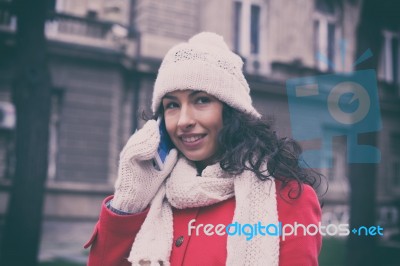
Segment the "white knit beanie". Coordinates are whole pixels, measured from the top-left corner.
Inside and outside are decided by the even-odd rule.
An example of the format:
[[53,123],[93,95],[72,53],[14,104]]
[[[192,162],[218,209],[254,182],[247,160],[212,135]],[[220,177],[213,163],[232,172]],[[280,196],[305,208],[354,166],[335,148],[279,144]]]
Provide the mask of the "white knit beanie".
[[240,57],[232,52],[224,41],[222,36],[209,32],[203,32],[194,36],[186,43],[181,43],[171,48],[165,56],[159,69],[153,92],[152,109],[153,113],[156,113],[165,94],[177,90],[183,90],[187,89],[203,91],[214,96],[234,108],[255,117],[260,118],[261,116],[252,105],[249,86],[242,72],[243,61]]

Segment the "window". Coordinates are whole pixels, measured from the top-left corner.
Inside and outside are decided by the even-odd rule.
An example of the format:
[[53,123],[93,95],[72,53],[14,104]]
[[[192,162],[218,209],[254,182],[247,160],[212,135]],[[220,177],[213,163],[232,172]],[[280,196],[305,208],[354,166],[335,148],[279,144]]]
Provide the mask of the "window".
[[315,6],[314,19],[313,24],[314,38],[313,42],[315,58],[315,64],[317,68],[323,71],[334,71],[336,63],[336,54],[335,52],[338,39],[337,37],[340,31],[339,26],[337,13],[335,7],[332,2],[324,0],[317,0]]
[[267,31],[266,0],[233,0],[233,39],[234,51],[242,57],[245,61],[244,70],[245,72],[255,74],[269,74],[269,65],[267,62],[266,50],[267,52],[267,39],[266,41]]
[[233,24],[234,38],[234,49],[236,53],[238,53],[244,57],[255,56],[260,55],[261,37],[261,21],[263,9],[263,1],[251,0],[234,0],[234,20]]
[[[327,51],[328,59],[330,62],[334,62],[335,54],[335,24],[331,23],[328,23],[328,36]],[[332,64],[328,64],[328,68],[330,71],[334,70]]]
[[256,5],[251,5],[251,24],[250,28],[251,38],[250,44],[251,42],[251,54],[258,54],[259,52],[259,43],[260,23],[260,7]]
[[400,33],[393,32],[389,31],[384,31],[383,34],[384,39],[383,48],[383,59],[382,57],[383,65],[383,77],[385,81],[396,84],[400,84],[399,76],[400,76],[399,66],[400,62],[399,52],[400,44],[399,42],[400,38]]
[[240,2],[234,2],[234,50],[237,52],[239,52],[241,48],[240,47],[241,31],[240,33],[241,18],[240,13],[241,15],[242,3]]

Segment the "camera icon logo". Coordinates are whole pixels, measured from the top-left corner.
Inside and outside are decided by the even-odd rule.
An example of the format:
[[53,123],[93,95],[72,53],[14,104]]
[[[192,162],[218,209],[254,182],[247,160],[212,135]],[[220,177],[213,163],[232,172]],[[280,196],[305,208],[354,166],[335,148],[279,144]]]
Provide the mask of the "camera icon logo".
[[288,80],[286,84],[292,132],[293,138],[298,141],[308,141],[321,140],[321,148],[317,150],[304,150],[301,157],[311,168],[331,167],[331,163],[327,165],[322,165],[321,157],[332,157],[332,137],[345,135],[347,139],[347,163],[379,163],[381,155],[379,149],[370,145],[358,144],[358,135],[362,133],[377,132],[382,128],[381,121],[376,77],[376,73],[373,69],[357,71],[347,74],[332,74],[310,77],[297,78]]
[[[328,96],[328,109],[330,114],[334,119],[340,123],[348,125],[354,124],[360,121],[365,118],[368,113],[370,106],[370,98],[368,93],[365,88],[354,82],[342,82],[335,86],[331,91]],[[350,99],[349,104],[356,102],[358,102],[358,107],[352,112],[345,112],[341,107],[341,98],[345,97],[347,93],[348,94],[352,94],[352,98]]]

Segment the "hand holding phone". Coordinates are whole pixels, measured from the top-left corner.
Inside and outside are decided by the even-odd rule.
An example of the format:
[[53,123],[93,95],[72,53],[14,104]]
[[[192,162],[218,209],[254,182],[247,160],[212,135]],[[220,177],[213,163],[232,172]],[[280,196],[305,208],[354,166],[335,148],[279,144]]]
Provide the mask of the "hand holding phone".
[[[144,210],[149,204],[164,181],[172,170],[176,163],[178,158],[178,153],[176,149],[165,149],[165,136],[169,135],[164,131],[160,146],[160,127],[156,120],[148,120],[145,125],[131,136],[122,150],[120,154],[118,169],[118,177],[115,186],[115,190],[114,197],[111,204],[112,207],[121,211],[131,213],[136,213]],[[155,167],[155,157],[160,157],[160,165],[162,169],[158,170]],[[165,154],[160,151],[166,151],[165,156],[161,154]],[[159,147],[160,152],[156,151]]]

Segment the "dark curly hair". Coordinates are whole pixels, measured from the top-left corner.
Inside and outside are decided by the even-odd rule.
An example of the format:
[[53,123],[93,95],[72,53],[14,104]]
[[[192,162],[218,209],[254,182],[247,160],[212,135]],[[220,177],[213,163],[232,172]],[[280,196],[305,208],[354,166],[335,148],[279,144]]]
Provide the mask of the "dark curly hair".
[[[223,103],[223,127],[219,133],[218,138],[218,153],[215,157],[220,163],[222,169],[233,175],[239,175],[246,170],[252,171],[259,179],[264,181],[271,178],[281,181],[281,188],[285,187],[292,181],[297,182],[297,187],[290,189],[288,193],[289,199],[295,199],[301,196],[304,184],[310,185],[316,192],[322,181],[323,175],[310,168],[301,167],[300,162],[300,156],[302,150],[298,142],[292,139],[286,137],[282,138],[278,138],[276,134],[272,129],[272,122],[259,119],[239,111]],[[164,113],[161,105],[156,115],[151,118],[155,119]],[[267,162],[267,169],[265,169],[265,162]]]

